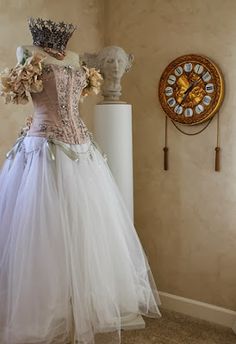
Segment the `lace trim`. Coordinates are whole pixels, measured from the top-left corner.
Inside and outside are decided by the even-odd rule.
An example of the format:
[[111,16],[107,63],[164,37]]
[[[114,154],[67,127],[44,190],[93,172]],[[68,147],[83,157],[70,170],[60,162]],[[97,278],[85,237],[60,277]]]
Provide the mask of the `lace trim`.
[[77,116],[73,120],[70,118],[61,120],[62,125],[52,125],[45,123],[38,124],[34,123],[33,130],[27,129],[27,136],[36,136],[45,137],[49,139],[55,139],[61,141],[65,143],[74,144],[81,144],[85,143],[89,141],[89,132],[86,126],[81,118]]

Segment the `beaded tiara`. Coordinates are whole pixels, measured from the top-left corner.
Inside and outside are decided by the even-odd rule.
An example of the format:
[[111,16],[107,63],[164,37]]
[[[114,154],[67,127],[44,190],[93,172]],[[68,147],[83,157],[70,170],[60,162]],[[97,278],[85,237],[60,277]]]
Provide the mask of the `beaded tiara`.
[[54,49],[65,54],[66,46],[70,38],[77,27],[72,24],[67,24],[64,22],[55,22],[51,20],[47,20],[40,18],[34,18],[30,17],[28,20],[29,28],[31,32],[33,39],[33,44],[40,47]]

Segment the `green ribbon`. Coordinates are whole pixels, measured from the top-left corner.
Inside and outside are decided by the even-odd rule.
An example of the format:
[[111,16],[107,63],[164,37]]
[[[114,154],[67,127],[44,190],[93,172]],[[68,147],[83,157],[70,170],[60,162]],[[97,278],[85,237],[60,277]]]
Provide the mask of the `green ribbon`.
[[[101,149],[97,143],[93,138],[93,134],[89,132],[90,139],[89,146],[87,150],[83,152],[78,152],[74,151],[71,147],[68,147],[68,144],[57,140],[48,138],[46,141],[46,145],[48,150],[49,156],[52,161],[56,161],[55,150],[55,145],[56,145],[72,160],[76,162],[79,162],[81,156],[85,154],[89,154],[89,155],[92,160],[92,153],[91,149],[92,145],[100,152],[104,159],[105,160],[107,161],[107,157],[106,155]],[[23,141],[26,136],[26,134],[24,134],[19,137],[12,148],[6,155],[6,157],[10,159],[14,159],[17,153],[20,149],[22,145]]]
[[107,157],[106,155],[101,149],[95,140],[94,141],[93,135],[90,131],[89,134],[90,140],[90,144],[86,152],[76,152],[65,143],[62,142],[55,139],[47,139],[47,144],[48,150],[51,160],[56,160],[54,150],[55,145],[59,146],[60,149],[72,160],[76,162],[79,162],[80,156],[84,154],[89,154],[92,160],[91,144],[92,145],[100,152],[104,159],[105,160],[107,161]]
[[14,159],[17,153],[20,149],[22,144],[25,137],[25,135],[23,135],[19,137],[18,138],[13,146],[10,151],[7,152],[6,157],[6,158],[10,159]]
[[[76,162],[80,161],[79,160],[79,155],[83,153],[77,153],[71,148],[67,146],[67,144],[60,141],[58,141],[54,139],[48,139],[46,144],[47,144],[48,151],[50,156],[51,160],[55,160],[55,154],[54,149],[55,145],[59,146],[60,149],[72,160]],[[84,152],[85,154],[86,153],[90,150],[88,149],[88,151]]]
[[107,160],[107,156],[102,150],[98,144],[94,139],[93,135],[90,131],[89,133],[89,136],[92,143],[95,147],[100,153],[103,157],[106,162]]

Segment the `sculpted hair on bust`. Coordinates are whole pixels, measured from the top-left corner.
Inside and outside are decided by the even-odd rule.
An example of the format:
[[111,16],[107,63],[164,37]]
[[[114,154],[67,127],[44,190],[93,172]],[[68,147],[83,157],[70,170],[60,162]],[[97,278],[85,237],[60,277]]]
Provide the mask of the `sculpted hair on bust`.
[[98,53],[85,53],[82,58],[89,67],[95,67],[101,71],[102,71],[105,61],[107,57],[111,52],[116,53],[120,53],[122,57],[125,60],[126,64],[125,72],[128,72],[131,68],[132,64],[134,60],[134,55],[132,54],[126,53],[123,48],[116,46],[108,46],[104,48]]
[[120,54],[125,61],[126,61],[126,65],[125,72],[128,72],[131,68],[134,58],[133,54],[129,54],[125,52],[123,48],[116,46],[108,46],[104,48],[97,54],[97,60],[98,68],[102,70],[104,63],[106,59],[111,53],[116,54]]

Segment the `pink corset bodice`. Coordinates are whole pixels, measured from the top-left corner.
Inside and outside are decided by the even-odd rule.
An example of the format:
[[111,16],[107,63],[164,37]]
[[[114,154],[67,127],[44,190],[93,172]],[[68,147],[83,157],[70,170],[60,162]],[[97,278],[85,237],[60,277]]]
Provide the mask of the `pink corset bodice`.
[[26,136],[39,136],[57,140],[72,144],[80,144],[89,141],[89,132],[79,114],[78,103],[82,90],[87,84],[86,75],[83,68],[77,69],[72,66],[65,66],[53,64],[48,64],[43,66],[42,80],[43,84],[43,88],[42,92],[31,94],[35,110],[34,112],[33,121],[29,130]]

